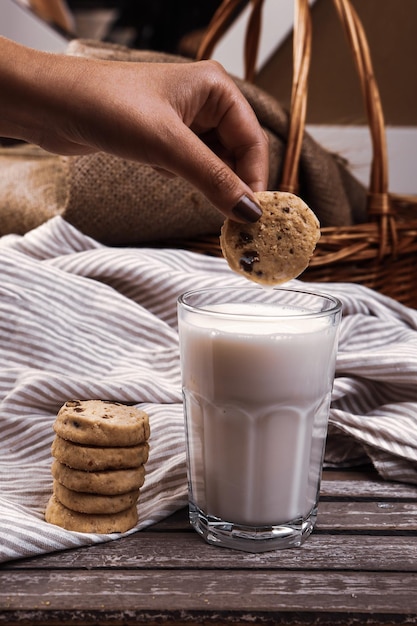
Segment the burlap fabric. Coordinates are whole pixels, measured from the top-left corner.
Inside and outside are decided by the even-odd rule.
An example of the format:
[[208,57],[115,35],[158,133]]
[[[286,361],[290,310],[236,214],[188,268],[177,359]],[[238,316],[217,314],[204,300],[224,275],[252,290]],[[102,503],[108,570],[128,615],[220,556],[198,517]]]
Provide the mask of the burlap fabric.
[[[106,244],[115,245],[131,245],[178,238],[182,239],[217,233],[224,218],[196,189],[180,178],[169,179],[159,174],[151,167],[102,153],[77,157],[61,157],[49,155],[32,146],[21,146],[17,148],[3,148],[0,153],[2,173],[0,184],[0,235],[13,232],[22,234],[55,215],[60,215],[83,232]],[[366,190],[351,174],[343,160],[327,151],[306,134],[303,143],[300,162],[300,195],[315,212],[323,226],[338,226],[361,222],[366,219]],[[288,125],[288,114],[274,98],[252,84],[236,79],[237,84],[252,106],[270,140],[270,168],[269,189],[279,189]],[[188,59],[156,52],[129,49],[121,46],[86,40],[73,40],[68,47],[68,54],[94,58],[122,60],[134,62],[193,62]]]

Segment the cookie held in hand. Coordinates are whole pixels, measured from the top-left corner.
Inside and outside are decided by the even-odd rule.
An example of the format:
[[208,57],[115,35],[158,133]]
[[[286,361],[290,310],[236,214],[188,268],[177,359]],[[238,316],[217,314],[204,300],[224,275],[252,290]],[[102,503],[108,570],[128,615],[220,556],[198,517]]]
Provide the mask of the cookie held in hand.
[[232,270],[255,282],[271,286],[281,284],[299,276],[308,265],[320,236],[320,225],[316,216],[302,199],[288,192],[267,191],[254,193],[264,213],[256,223],[244,224],[228,219],[223,224],[220,240],[222,252]]

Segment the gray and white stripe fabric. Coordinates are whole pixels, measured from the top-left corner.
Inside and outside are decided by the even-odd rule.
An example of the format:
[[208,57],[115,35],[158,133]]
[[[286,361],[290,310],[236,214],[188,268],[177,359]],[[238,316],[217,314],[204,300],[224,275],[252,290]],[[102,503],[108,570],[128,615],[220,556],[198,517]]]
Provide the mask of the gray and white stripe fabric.
[[[140,406],[149,413],[151,425],[151,450],[146,480],[139,502],[139,522],[133,533],[169,515],[187,504],[184,436],[175,299],[187,289],[205,286],[248,284],[244,279],[232,273],[224,261],[181,250],[106,247],[89,238],[58,217],[23,236],[7,235],[0,242],[0,561],[117,539],[120,535],[86,534],[66,531],[43,521],[44,510],[52,489],[50,445],[54,436],[52,426],[57,412],[66,399],[85,398],[111,399]],[[318,285],[293,281],[292,285],[329,292],[342,299],[344,311],[331,412],[326,463],[352,465],[371,460],[384,478],[417,483],[417,312],[360,286],[341,284]]]

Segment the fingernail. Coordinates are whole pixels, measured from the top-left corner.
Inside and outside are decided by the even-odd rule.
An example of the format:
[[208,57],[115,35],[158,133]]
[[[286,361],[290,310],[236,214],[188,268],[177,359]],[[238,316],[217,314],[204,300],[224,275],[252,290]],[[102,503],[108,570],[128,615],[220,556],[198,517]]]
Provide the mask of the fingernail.
[[232,213],[238,218],[246,222],[252,223],[258,221],[262,215],[262,211],[261,207],[257,204],[250,198],[246,194],[240,198],[240,199],[233,209],[232,208]]

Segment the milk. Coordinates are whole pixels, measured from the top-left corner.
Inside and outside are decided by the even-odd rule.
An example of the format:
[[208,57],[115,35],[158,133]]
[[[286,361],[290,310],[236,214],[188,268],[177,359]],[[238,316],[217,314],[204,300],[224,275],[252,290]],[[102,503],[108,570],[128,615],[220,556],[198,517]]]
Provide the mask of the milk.
[[308,516],[317,500],[336,354],[337,328],[330,316],[308,318],[304,309],[266,304],[211,304],[209,315],[196,315],[191,312],[179,316],[179,325],[188,450],[190,493],[191,501],[206,514],[234,524],[259,527],[284,523]]

